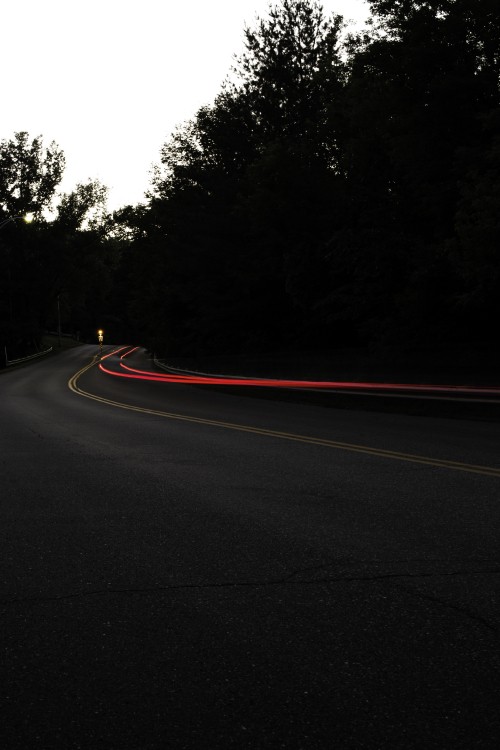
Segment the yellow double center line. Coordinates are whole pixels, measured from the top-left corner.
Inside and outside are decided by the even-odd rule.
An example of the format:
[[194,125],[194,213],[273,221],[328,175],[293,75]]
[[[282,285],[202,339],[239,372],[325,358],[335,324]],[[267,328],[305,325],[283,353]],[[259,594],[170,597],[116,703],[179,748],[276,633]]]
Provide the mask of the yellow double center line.
[[94,360],[71,377],[67,386],[75,393],[79,395],[107,405],[140,413],[152,415],[174,420],[221,428],[263,436],[325,447],[329,448],[429,466],[438,468],[471,473],[500,478],[500,468],[471,464],[388,450],[362,445],[291,433],[278,431],[223,421],[203,418],[140,407],[112,400],[87,392],[78,386],[78,379],[98,361]]

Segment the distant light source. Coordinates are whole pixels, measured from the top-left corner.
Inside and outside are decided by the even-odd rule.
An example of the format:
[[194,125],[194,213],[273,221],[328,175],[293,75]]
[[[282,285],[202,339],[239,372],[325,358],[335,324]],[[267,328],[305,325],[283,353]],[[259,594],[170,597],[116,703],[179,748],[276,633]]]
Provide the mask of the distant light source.
[[0,222],[0,229],[4,227],[11,222],[15,223],[17,219],[21,219],[27,223],[31,223],[34,218],[34,214],[31,212],[29,212],[24,215],[14,216],[9,217]]

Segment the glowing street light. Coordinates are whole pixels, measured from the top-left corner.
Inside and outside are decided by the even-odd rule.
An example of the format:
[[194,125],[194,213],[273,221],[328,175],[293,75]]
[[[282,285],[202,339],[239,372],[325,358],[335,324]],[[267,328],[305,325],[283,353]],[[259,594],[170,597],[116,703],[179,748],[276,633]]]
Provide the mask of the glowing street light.
[[97,333],[98,333],[98,340],[100,348],[100,357],[102,358],[103,337],[103,333],[104,333],[102,329],[99,329]]
[[1,229],[11,222],[15,222],[17,219],[21,219],[27,223],[31,223],[34,217],[33,213],[29,212],[24,215],[9,217],[0,222],[0,229]]

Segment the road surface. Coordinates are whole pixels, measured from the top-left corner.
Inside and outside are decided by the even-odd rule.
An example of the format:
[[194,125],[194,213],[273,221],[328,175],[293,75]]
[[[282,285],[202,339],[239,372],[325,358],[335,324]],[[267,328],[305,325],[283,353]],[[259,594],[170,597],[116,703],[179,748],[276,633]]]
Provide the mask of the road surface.
[[[320,750],[497,748],[499,738],[499,617],[500,425],[493,423],[350,411],[243,396],[241,391],[122,379],[108,375],[90,364],[96,347],[81,347],[0,376],[0,461],[2,658],[0,744],[4,750],[158,750],[183,748]],[[129,359],[140,369],[152,366],[140,350]]]

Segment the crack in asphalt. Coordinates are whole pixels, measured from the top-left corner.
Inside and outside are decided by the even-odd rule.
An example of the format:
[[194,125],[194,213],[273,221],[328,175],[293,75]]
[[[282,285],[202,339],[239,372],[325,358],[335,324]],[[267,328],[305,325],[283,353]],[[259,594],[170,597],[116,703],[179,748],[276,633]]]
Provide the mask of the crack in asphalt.
[[[151,587],[104,588],[45,597],[20,597],[0,601],[1,606],[29,603],[49,603],[96,596],[113,595],[146,595],[183,590],[209,590],[239,588],[264,588],[276,586],[306,586],[342,583],[373,582],[388,580],[421,579],[483,575],[496,575],[500,573],[500,568],[475,570],[459,570],[436,573],[432,572],[424,573],[387,573],[374,575],[328,576],[311,579],[293,579],[302,571],[295,571],[283,578],[258,581],[232,581],[224,582],[175,584]],[[477,624],[481,624],[489,630],[497,634],[499,630],[473,609],[454,604],[435,596],[402,586],[396,587],[415,598],[423,599],[445,607],[466,616]]]
[[442,605],[446,608],[457,612],[471,620],[484,626],[497,635],[499,630],[474,609],[452,603],[436,596],[402,586],[397,587],[402,591],[404,591],[412,597],[425,600]]

